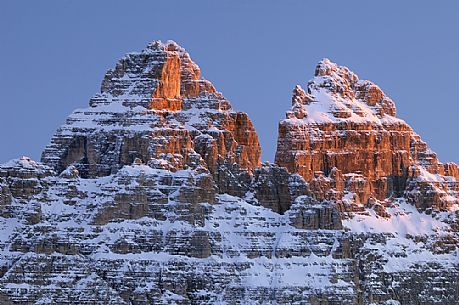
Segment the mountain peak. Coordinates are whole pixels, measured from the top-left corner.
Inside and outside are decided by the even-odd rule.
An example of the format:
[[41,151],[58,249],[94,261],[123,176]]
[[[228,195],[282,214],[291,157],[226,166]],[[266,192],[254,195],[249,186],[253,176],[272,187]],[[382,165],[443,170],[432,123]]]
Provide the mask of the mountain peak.
[[233,110],[229,102],[206,81],[199,78],[199,69],[185,50],[173,42],[153,41],[143,51],[126,54],[104,77],[101,92],[91,99],[89,108],[75,110],[57,131],[42,155],[42,164],[24,156],[0,166],[0,304],[19,304],[263,304],[428,304],[457,305],[459,274],[459,169],[454,163],[442,164],[405,122],[395,118],[395,107],[379,87],[368,81],[362,81],[352,72],[325,59],[320,62],[313,79],[305,86],[298,85],[293,89],[292,106],[287,119],[280,121],[276,164],[260,162],[260,147],[257,134],[247,114]]
[[228,100],[220,93],[216,91],[212,83],[200,77],[200,70],[185,50],[173,41],[152,41],[144,50],[127,54],[118,61],[113,69],[108,70],[102,82],[101,91],[90,99],[90,108],[75,110],[58,130],[42,155],[42,162],[61,172],[73,163],[83,177],[105,176],[114,173],[124,165],[130,165],[137,158],[146,164],[177,170],[187,167],[199,167],[204,163],[211,172],[216,173],[217,166],[223,163],[236,164],[243,170],[252,171],[260,162],[261,151],[256,132],[247,114],[233,110]]
[[178,43],[173,40],[168,40],[165,42],[160,41],[162,40],[155,40],[149,43],[148,43],[146,47],[143,51],[144,52],[148,50],[157,51],[173,51],[186,52],[184,48],[179,45]]
[[[279,132],[276,163],[287,168],[291,172],[300,174],[309,183],[321,175],[330,175],[337,170],[345,176],[338,174],[336,184],[344,183],[348,189],[359,190],[358,201],[366,203],[370,200],[386,200],[391,197],[406,196],[420,208],[447,209],[459,201],[459,194],[450,185],[450,176],[459,179],[457,164],[446,165],[439,162],[436,156],[406,122],[396,117],[395,103],[373,82],[361,79],[347,67],[338,65],[325,58],[318,63],[313,77],[307,84],[306,90],[299,84],[293,90],[291,109],[286,112],[286,118],[279,123]],[[318,182],[319,193],[322,198],[326,198],[327,189],[335,189],[329,185],[325,187]],[[437,186],[426,186],[434,176]],[[434,188],[430,193],[430,201],[424,200],[429,188]],[[357,174],[361,185],[354,185]],[[337,195],[334,191],[329,194]]]
[[378,124],[398,124],[405,123],[401,120],[395,118],[396,110],[394,102],[375,84],[370,81],[364,80],[359,80],[359,77],[345,66],[339,66],[326,58],[318,63],[315,70],[314,78],[309,81],[305,90],[299,85],[296,86],[293,93],[291,110],[286,113],[287,119],[298,119],[302,120],[306,123],[345,122],[343,121],[364,122]]
[[339,70],[339,69],[338,65],[327,58],[322,58],[324,59],[320,60],[316,66],[314,76],[319,76],[330,75],[335,72]]
[[100,93],[95,95],[90,101],[90,106],[105,105],[115,102],[121,102],[123,106],[132,107],[140,106],[149,109],[172,111],[180,110],[183,99],[212,94],[219,95],[210,82],[200,78],[200,67],[194,63],[188,53],[174,41],[168,41],[164,43],[160,41],[153,41],[144,49],[140,52],[132,52],[127,54],[119,60],[113,69],[108,70],[102,82]]

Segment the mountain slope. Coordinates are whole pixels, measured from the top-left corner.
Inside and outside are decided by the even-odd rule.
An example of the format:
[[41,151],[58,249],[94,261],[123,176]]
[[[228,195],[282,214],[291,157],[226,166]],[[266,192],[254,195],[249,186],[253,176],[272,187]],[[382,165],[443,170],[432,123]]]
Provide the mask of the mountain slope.
[[0,301],[4,304],[377,304],[459,304],[459,241],[458,170],[455,164],[442,164],[405,122],[395,117],[395,104],[373,83],[359,80],[354,73],[327,60],[320,62],[307,90],[295,87],[292,109],[280,123],[276,164],[260,163],[260,148],[257,135],[246,113],[234,111],[227,100],[208,81],[201,79],[199,69],[185,50],[173,42],[150,43],[143,52],[126,54],[105,76],[100,92],[90,100],[90,107],[76,110],[58,130],[38,162],[25,157],[0,165]]

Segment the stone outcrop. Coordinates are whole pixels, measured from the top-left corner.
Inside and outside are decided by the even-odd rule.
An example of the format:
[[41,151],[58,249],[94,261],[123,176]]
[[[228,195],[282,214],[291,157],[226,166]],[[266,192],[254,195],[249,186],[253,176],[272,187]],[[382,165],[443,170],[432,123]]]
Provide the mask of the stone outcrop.
[[40,192],[48,187],[43,181],[44,178],[54,174],[50,168],[34,161],[27,157],[21,157],[20,159],[11,161],[4,164],[0,170],[0,178],[2,182],[4,193],[16,198],[29,199]]
[[292,108],[286,113],[287,118],[279,123],[279,135],[275,163],[286,168],[291,172],[300,174],[311,186],[316,197],[341,199],[346,192],[355,193],[359,203],[367,203],[371,199],[378,200],[405,195],[420,208],[431,208],[445,210],[458,202],[457,181],[457,165],[452,163],[442,164],[415,132],[402,120],[397,118],[395,104],[379,87],[370,81],[362,80],[347,68],[338,66],[325,58],[317,65],[314,78],[308,82],[306,91],[298,84],[293,91]]
[[442,164],[405,122],[395,118],[395,105],[376,85],[359,79],[346,68],[324,61],[319,64],[315,77],[306,91],[298,86],[294,91],[292,110],[281,124],[276,164],[260,162],[260,148],[256,132],[246,114],[232,110],[228,101],[207,81],[200,78],[200,70],[183,49],[174,43],[153,42],[143,51],[126,55],[105,75],[100,92],[91,99],[89,108],[76,110],[56,133],[43,153],[42,163],[23,157],[0,165],[0,304],[99,304],[162,305],[227,304],[364,305],[412,305],[429,304],[456,305],[459,297],[459,242],[458,167],[452,163]]
[[308,196],[301,196],[296,199],[290,212],[292,225],[296,228],[310,230],[342,230],[343,228],[340,212],[338,211],[337,207],[330,203],[319,202]]
[[[301,193],[309,191],[300,175],[290,175],[282,168],[267,163],[255,171],[251,196],[243,199],[225,194],[218,195],[208,183],[211,174],[185,170],[175,172],[153,168],[138,161],[121,169],[114,175],[92,179],[81,179],[75,167],[70,167],[60,174],[46,174],[50,169],[25,157],[0,166],[1,172],[16,177],[22,172],[28,172],[21,179],[28,180],[35,176],[42,187],[36,194],[31,191],[39,185],[25,184],[24,192],[13,192],[11,204],[3,207],[10,213],[1,216],[1,269],[0,290],[5,303],[24,304],[53,302],[67,304],[141,304],[147,302],[155,304],[214,304],[220,302],[239,304],[265,304],[271,302],[294,304],[387,304],[396,300],[403,304],[455,304],[457,295],[457,250],[453,235],[446,239],[446,226],[438,239],[433,232],[426,231],[419,235],[407,230],[407,235],[379,232],[378,217],[360,214],[351,219],[341,220],[339,208],[334,201],[322,202]],[[391,215],[409,228],[415,226],[419,216],[427,223],[435,223],[437,218],[410,209],[407,203],[392,208]],[[264,205],[263,198],[274,198],[281,194],[296,198],[283,215],[272,211],[274,205]],[[41,210],[39,221],[32,225],[27,220],[27,212],[35,208],[38,202]],[[269,185],[269,181],[279,184],[274,196],[262,190]],[[281,187],[283,178],[289,182]]]
[[307,184],[302,177],[296,174],[289,174],[285,168],[269,163],[265,163],[255,170],[251,187],[253,193],[257,201],[263,206],[270,209],[275,212],[283,214],[288,210],[296,198],[302,195],[310,194]]

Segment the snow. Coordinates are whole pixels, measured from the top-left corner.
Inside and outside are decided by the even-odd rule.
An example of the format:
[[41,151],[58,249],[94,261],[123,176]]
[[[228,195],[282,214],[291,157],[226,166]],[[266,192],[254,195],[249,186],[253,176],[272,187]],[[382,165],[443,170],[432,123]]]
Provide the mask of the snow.
[[420,171],[420,176],[417,177],[418,182],[419,181],[432,182],[444,182],[444,177],[436,174],[433,174],[429,172],[422,166],[417,166],[417,167]]
[[0,164],[0,167],[7,168],[21,167],[26,169],[30,169],[34,170],[44,165],[41,165],[30,158],[26,156],[22,156],[21,158],[17,159],[13,159],[3,164]]
[[[214,203],[186,203],[173,201],[180,187],[202,175],[192,170],[180,170],[173,172],[141,164],[123,166],[115,175],[91,179],[69,178],[74,168],[70,167],[60,176],[45,177],[43,192],[26,200],[12,200],[12,218],[0,217],[0,266],[10,266],[22,261],[27,262],[36,254],[13,251],[11,245],[16,242],[28,243],[33,246],[50,240],[92,248],[89,254],[63,255],[75,268],[83,266],[92,271],[77,281],[76,287],[82,289],[93,284],[105,283],[93,270],[107,262],[110,272],[135,274],[130,268],[137,263],[152,273],[182,264],[189,272],[205,276],[206,267],[213,267],[211,275],[231,278],[230,287],[263,288],[275,289],[300,287],[307,291],[322,293],[329,289],[354,296],[357,290],[353,281],[344,281],[341,277],[353,273],[358,259],[333,257],[344,243],[365,236],[363,248],[381,256],[381,268],[371,271],[393,273],[414,270],[416,265],[423,264],[423,270],[433,270],[432,263],[446,269],[458,266],[458,249],[442,254],[434,253],[433,242],[450,235],[453,211],[459,210],[457,203],[449,212],[428,214],[421,212],[403,199],[395,199],[387,209],[390,217],[380,217],[370,208],[365,208],[363,213],[354,213],[342,221],[346,230],[303,230],[293,227],[290,211],[281,215],[259,205],[253,192],[248,191],[244,198],[219,193]],[[124,94],[116,97],[106,93],[99,96],[103,101],[92,107],[76,110],[59,132],[63,135],[88,134],[95,132],[148,132],[170,129],[184,129],[198,133],[195,139],[214,140],[210,133],[222,133],[220,125],[212,118],[218,113],[232,114],[233,110],[201,108],[190,100],[191,107],[179,113],[172,113],[165,123],[158,113],[140,106],[128,107],[122,103],[139,101],[145,97],[130,94],[137,83],[143,81],[125,73],[119,80],[132,82]],[[359,100],[335,95],[323,88],[311,91],[316,100],[304,106],[308,116],[304,119],[288,119],[283,122],[301,125],[345,122],[368,123],[377,125],[402,124],[402,120],[388,115],[378,116],[373,108]],[[211,248],[211,254],[205,258],[191,257],[189,241],[198,233],[204,233]],[[37,171],[44,166],[26,157],[4,163],[3,168],[19,167]],[[58,283],[69,282],[74,273],[50,274],[48,288],[59,288]],[[420,167],[419,181],[444,182],[444,178]],[[40,223],[28,225],[25,215],[38,206],[40,207]],[[153,289],[155,282],[146,280],[132,285],[139,294]],[[166,202],[154,203],[149,197],[146,204],[135,197],[145,191],[150,196],[165,196]],[[117,209],[121,212],[106,222],[95,224],[98,214]],[[116,253],[114,246],[119,242],[140,249],[129,253]],[[164,301],[183,301],[184,297],[167,290],[161,296]],[[128,212],[144,203],[147,211],[136,219]],[[22,283],[7,283],[6,287],[13,289],[29,289],[30,285],[24,278]],[[117,201],[117,195],[130,195],[135,199],[127,204]],[[305,183],[301,175],[292,175],[288,180],[297,185]],[[350,113],[349,118],[336,118],[332,113],[338,110]],[[347,193],[343,199],[346,204],[352,204],[355,194]],[[145,250],[139,236],[148,240],[153,250]],[[193,212],[203,209],[202,219],[194,219]],[[162,178],[172,181],[169,185],[158,185]],[[152,183],[145,187],[139,180],[146,178]],[[397,301],[387,300],[386,305],[397,305]],[[157,163],[166,165],[166,159],[156,159]],[[309,207],[322,208],[322,202]],[[45,303],[49,300],[44,296],[39,302]],[[209,296],[209,291],[196,292]],[[361,179],[360,175],[354,175],[353,179]],[[185,51],[177,47],[177,52]]]
[[[392,101],[386,96],[376,105],[370,105],[361,97],[353,86],[364,87],[368,85],[380,91],[379,87],[368,81],[358,80],[358,76],[353,73],[346,67],[340,67],[334,63],[327,59],[322,59],[317,68],[321,72],[308,82],[308,93],[297,84],[295,91],[304,92],[298,96],[302,99],[305,94],[308,97],[304,103],[300,100],[294,104],[289,112],[288,119],[283,120],[284,124],[312,125],[334,123],[351,122],[361,124],[369,124],[383,126],[398,124],[406,124],[403,120],[379,111],[381,107],[391,107]],[[299,112],[307,114],[304,118],[298,119],[291,115],[302,108]],[[341,94],[343,90],[347,94]],[[334,113],[340,113],[335,117]]]
[[386,209],[390,216],[387,218],[378,216],[374,210],[370,209],[367,211],[369,215],[357,214],[351,218],[343,220],[343,225],[348,228],[353,232],[360,233],[370,232],[377,233],[390,233],[403,238],[408,234],[413,236],[420,235],[432,235],[449,229],[448,225],[432,216],[419,211],[412,205],[408,203],[405,200],[401,199],[394,202],[392,206]]
[[[284,120],[285,122],[293,124],[314,124],[335,123],[346,122],[350,121],[356,123],[370,123],[378,125],[403,124],[406,122],[398,118],[385,114],[380,118],[373,109],[363,102],[356,99],[345,98],[336,95],[323,88],[322,88],[312,90],[311,94],[315,97],[316,100],[304,106],[308,116],[303,119],[298,119],[294,118]],[[337,118],[332,114],[336,111],[343,111],[348,113],[350,117],[342,118]],[[357,110],[359,114],[356,113]]]
[[[442,221],[451,213],[445,212],[427,215],[423,212],[418,211],[414,206],[408,203],[403,199],[399,199],[394,202],[393,206],[387,208],[390,217],[380,217],[372,210],[367,210],[368,214],[356,214],[351,218],[343,220],[344,227],[355,233],[380,233],[387,237],[386,243],[368,241],[364,247],[377,250],[378,253],[387,259],[384,268],[384,272],[403,272],[416,265],[424,265],[424,269],[428,267],[432,263],[436,263],[444,268],[448,266],[453,267],[459,262],[459,250],[457,249],[450,253],[441,254],[432,252],[434,241],[443,236],[447,236],[451,226]],[[416,242],[413,237],[424,236],[428,242]]]
[[[261,206],[254,205],[241,198],[225,194],[219,194],[215,204],[200,204],[210,212],[202,225],[194,225],[187,221],[175,219],[174,208],[181,206],[172,200],[164,206],[166,219],[160,220],[149,217],[114,221],[98,226],[91,224],[93,218],[107,202],[111,204],[114,195],[134,190],[137,185],[136,178],[141,175],[159,177],[166,175],[179,179],[197,174],[190,170],[184,170],[173,173],[140,164],[125,166],[112,176],[89,179],[54,177],[47,178],[56,180],[48,191],[48,201],[41,204],[42,218],[41,226],[47,226],[53,237],[83,246],[95,247],[86,259],[100,265],[118,266],[115,272],[129,272],[136,263],[152,271],[182,264],[197,274],[203,275],[209,267],[213,276],[239,278],[237,284],[248,289],[291,289],[295,287],[321,293],[330,289],[343,295],[354,295],[356,288],[354,282],[341,279],[340,275],[349,273],[354,263],[352,259],[335,259],[331,253],[340,247],[340,240],[348,234],[366,234],[368,238],[363,247],[382,255],[382,272],[404,272],[421,263],[425,271],[432,267],[428,264],[437,263],[444,268],[457,266],[458,253],[434,254],[425,242],[417,242],[410,236],[425,236],[434,238],[448,231],[448,225],[441,221],[451,214],[444,212],[436,216],[424,214],[403,200],[396,200],[388,210],[391,217],[387,219],[378,216],[371,209],[367,209],[368,215],[357,214],[352,218],[344,220],[344,225],[350,232],[327,230],[306,231],[292,227],[289,213],[281,215]],[[180,242],[188,240],[197,232],[206,232],[214,251],[210,256],[203,258],[192,257],[183,253],[172,253],[171,247],[185,248]],[[120,241],[137,246],[136,236],[155,236],[161,233],[163,246],[160,251],[142,251],[127,253],[116,253],[111,250],[112,245]],[[24,227],[15,217],[0,224],[3,231],[1,243],[7,242]],[[79,191],[88,195],[71,205],[63,200],[62,193],[67,187],[70,182]],[[103,281],[94,274],[89,274],[76,283],[83,288]],[[57,287],[68,278],[67,274],[56,274],[48,279]],[[143,281],[136,284],[135,288],[139,293],[152,289],[152,282]],[[0,252],[0,261],[7,262],[17,256],[6,249]],[[167,292],[161,296],[168,300],[179,300],[182,296]],[[7,287],[17,289],[26,288],[30,284],[18,282]],[[383,234],[385,242],[377,241],[378,234]],[[255,248],[258,255],[249,255]],[[284,253],[296,253],[285,257]],[[133,178],[131,183],[126,177]],[[234,271],[236,265],[239,269]]]

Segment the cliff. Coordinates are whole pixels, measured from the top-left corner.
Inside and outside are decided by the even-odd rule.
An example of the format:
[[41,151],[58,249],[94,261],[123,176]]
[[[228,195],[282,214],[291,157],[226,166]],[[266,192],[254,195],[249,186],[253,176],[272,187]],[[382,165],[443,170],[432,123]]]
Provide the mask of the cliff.
[[91,178],[113,174],[124,165],[130,165],[137,158],[155,168],[162,168],[174,171],[182,169],[203,167],[212,173],[223,192],[234,192],[232,184],[237,182],[228,180],[229,175],[242,175],[250,172],[260,164],[261,151],[256,132],[247,114],[232,110],[230,103],[213,86],[210,82],[200,78],[200,69],[191,59],[187,52],[174,42],[162,43],[156,40],[139,53],[131,53],[122,58],[113,69],[107,72],[101,86],[101,92],[91,98],[89,108],[77,110],[69,116],[65,125],[61,126],[43,153],[42,162],[60,172],[71,164],[77,168],[82,178]]
[[247,114],[233,110],[228,100],[208,81],[201,78],[199,68],[184,49],[173,42],[155,41],[140,52],[127,54],[104,77],[100,92],[90,99],[88,108],[75,110],[58,130],[43,153],[41,163],[22,157],[0,165],[0,304],[304,304],[386,304],[459,304],[459,241],[458,166],[452,163],[442,164],[415,132],[402,120],[397,117],[394,102],[374,83],[360,80],[354,73],[327,60],[321,61],[305,91],[299,85],[294,90],[291,109],[280,123],[276,164],[259,162],[261,150],[256,132]]
[[298,173],[313,186],[316,196],[321,198],[342,200],[345,196],[353,193],[352,203],[368,204],[403,197],[421,209],[447,210],[457,205],[459,196],[458,173],[458,166],[453,163],[441,164],[436,156],[406,122],[396,117],[395,103],[376,84],[360,78],[346,67],[341,67],[325,59],[317,65],[314,78],[307,83],[307,91],[298,84],[293,91],[292,108],[286,114],[286,119],[279,122],[279,133],[277,151],[275,160],[278,165],[286,167],[290,172]]

